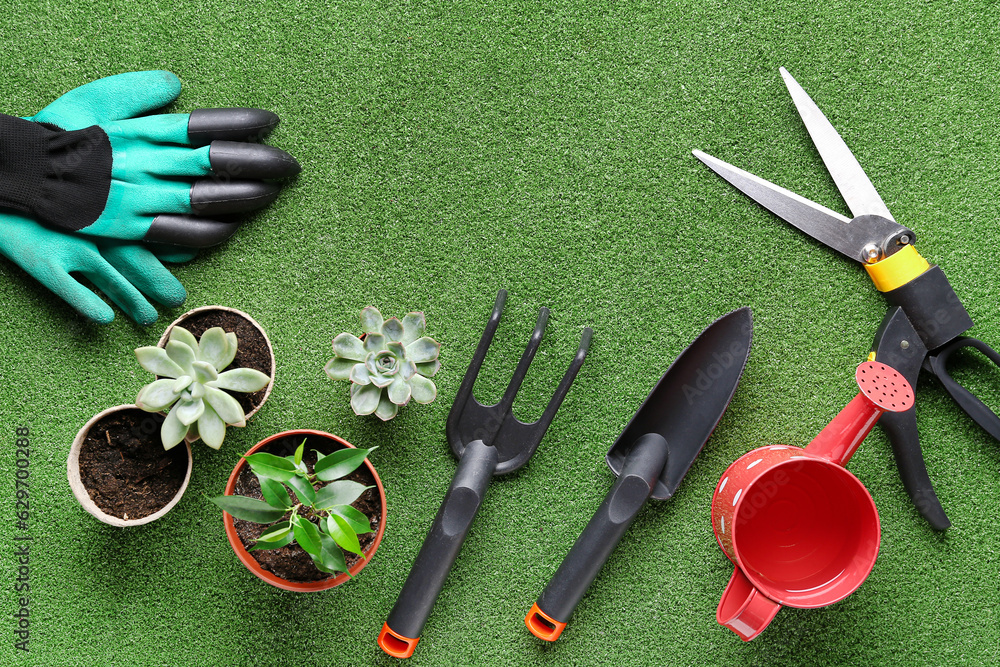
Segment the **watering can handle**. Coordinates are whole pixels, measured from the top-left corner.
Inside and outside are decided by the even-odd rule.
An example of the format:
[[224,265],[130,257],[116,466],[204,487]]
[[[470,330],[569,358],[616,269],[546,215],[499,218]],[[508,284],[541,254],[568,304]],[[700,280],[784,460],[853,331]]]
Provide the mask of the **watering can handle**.
[[744,641],[751,640],[763,631],[781,608],[780,604],[763,595],[749,580],[739,567],[735,567],[734,572],[724,592],[717,609],[717,622],[732,630]]

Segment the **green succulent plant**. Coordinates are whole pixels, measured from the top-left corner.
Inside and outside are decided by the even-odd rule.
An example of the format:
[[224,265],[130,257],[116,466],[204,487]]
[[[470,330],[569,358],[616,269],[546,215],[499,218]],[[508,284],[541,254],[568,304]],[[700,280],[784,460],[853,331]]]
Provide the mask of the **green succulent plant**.
[[370,306],[361,311],[363,339],[348,333],[341,333],[333,340],[333,348],[336,356],[326,364],[325,371],[332,380],[351,380],[351,407],[357,415],[374,414],[385,422],[398,414],[399,407],[405,405],[411,400],[423,404],[431,403],[436,397],[436,388],[431,379],[440,369],[440,343],[425,335],[426,323],[423,312],[411,312],[401,320],[394,317],[386,320],[377,308]]
[[245,426],[245,414],[239,402],[225,391],[249,393],[265,388],[270,379],[266,374],[251,368],[238,368],[222,372],[235,358],[238,346],[237,336],[217,327],[206,330],[199,340],[184,327],[174,326],[165,347],[148,346],[135,349],[137,359],[143,368],[163,378],[144,386],[136,398],[136,406],[148,412],[169,411],[161,427],[161,441],[167,451],[189,436],[193,440],[200,437],[210,448],[219,449],[224,439],[227,425]]

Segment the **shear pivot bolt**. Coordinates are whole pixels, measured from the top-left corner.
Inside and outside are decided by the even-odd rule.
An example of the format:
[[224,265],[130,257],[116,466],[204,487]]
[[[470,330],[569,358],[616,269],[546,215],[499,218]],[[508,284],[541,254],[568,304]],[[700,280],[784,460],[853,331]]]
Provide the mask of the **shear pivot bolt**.
[[904,350],[908,349],[910,345],[908,341],[903,339],[900,343],[900,348]]
[[868,243],[862,249],[862,255],[865,262],[870,264],[877,262],[881,253],[879,247],[873,243]]

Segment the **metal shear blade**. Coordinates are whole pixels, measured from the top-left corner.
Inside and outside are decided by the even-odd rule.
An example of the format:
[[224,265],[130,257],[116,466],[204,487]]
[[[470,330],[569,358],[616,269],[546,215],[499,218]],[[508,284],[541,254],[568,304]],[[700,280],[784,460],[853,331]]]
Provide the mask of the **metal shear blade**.
[[698,150],[692,151],[695,156],[732,185],[762,206],[795,227],[851,259],[862,263],[882,260],[916,240],[913,231],[897,223],[847,145],[818,107],[786,70],[781,68],[782,75],[802,120],[834,181],[855,217],[851,219],[779,186]]

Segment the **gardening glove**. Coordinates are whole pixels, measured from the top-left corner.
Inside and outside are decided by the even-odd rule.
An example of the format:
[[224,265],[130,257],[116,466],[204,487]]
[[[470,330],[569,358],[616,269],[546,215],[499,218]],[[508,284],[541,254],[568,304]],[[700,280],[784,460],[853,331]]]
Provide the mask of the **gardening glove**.
[[[147,325],[157,319],[157,311],[142,295],[173,308],[184,302],[186,295],[184,288],[160,261],[178,262],[192,259],[195,253],[184,248],[159,248],[139,243],[93,238],[47,229],[35,221],[16,214],[2,214],[0,218],[0,252],[66,301],[85,317],[101,323],[113,321],[114,313],[109,306],[70,275],[73,271],[81,273],[106,294],[134,320]],[[160,107],[176,97],[176,77],[166,72],[135,72],[110,77],[84,85],[60,97],[32,119],[68,130],[75,130],[95,124],[139,115]]]
[[239,223],[220,223],[201,217],[243,212],[271,203],[280,191],[279,185],[261,180],[288,177],[301,171],[293,156],[276,148],[244,140],[263,136],[277,125],[278,117],[269,111],[242,108],[198,109],[188,114],[163,114],[135,117],[171,102],[180,92],[180,82],[171,72],[129,72],[96,81],[71,91],[29,120],[0,114],[0,206],[23,213],[48,226],[96,237],[170,244],[188,247],[206,247],[223,241],[234,233]]
[[169,307],[179,306],[186,298],[185,288],[163,265],[161,261],[185,261],[194,255],[178,247],[169,252],[147,247],[143,243],[93,239],[49,229],[28,218],[13,214],[0,215],[0,253],[18,265],[87,318],[100,323],[109,323],[115,318],[113,309],[89,289],[71,276],[70,272],[79,272],[104,293],[131,318],[141,324],[150,324],[158,318],[157,310],[143,295]]

